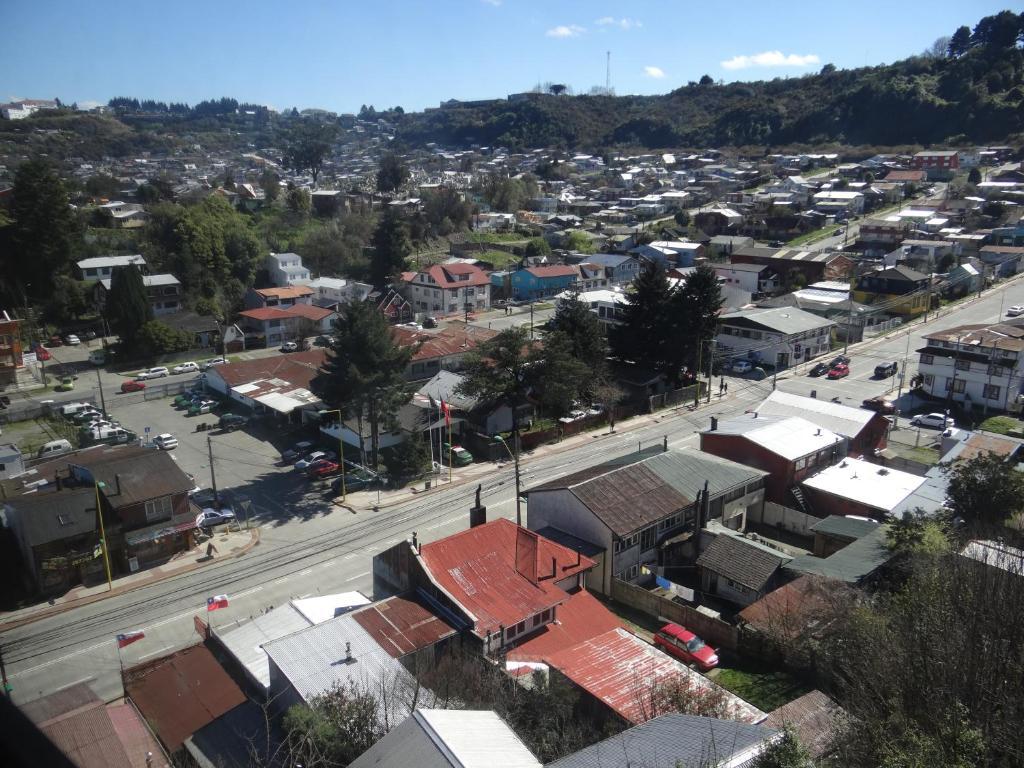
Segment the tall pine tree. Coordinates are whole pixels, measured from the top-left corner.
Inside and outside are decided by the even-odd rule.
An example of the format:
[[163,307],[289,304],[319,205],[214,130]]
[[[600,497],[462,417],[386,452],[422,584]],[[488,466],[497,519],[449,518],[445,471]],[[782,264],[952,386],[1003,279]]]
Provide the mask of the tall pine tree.
[[142,274],[137,265],[131,264],[114,270],[111,280],[111,287],[106,299],[105,310],[106,318],[113,329],[118,333],[122,345],[130,352],[135,351],[142,327],[153,318],[153,312],[146,290]]
[[673,290],[663,269],[656,263],[647,261],[627,294],[627,304],[623,307],[622,316],[623,323],[615,329],[611,336],[614,351],[619,360],[628,361],[664,374],[668,356],[667,348],[674,340],[670,339],[668,327]]
[[376,288],[383,288],[408,267],[406,261],[411,249],[407,228],[401,214],[390,205],[385,211],[374,232],[372,239],[373,253],[370,264],[370,281]]
[[607,372],[608,343],[603,324],[587,305],[580,301],[575,293],[567,299],[560,301],[555,313],[549,324],[548,337],[556,332],[563,335],[570,341],[570,351],[573,356],[588,367],[595,383],[604,379]]

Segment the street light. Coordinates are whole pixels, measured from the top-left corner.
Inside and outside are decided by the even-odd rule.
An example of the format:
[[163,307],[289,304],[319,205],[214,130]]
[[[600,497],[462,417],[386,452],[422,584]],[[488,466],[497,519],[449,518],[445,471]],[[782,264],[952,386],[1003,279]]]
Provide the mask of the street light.
[[[514,464],[516,505],[517,525],[522,525],[521,508],[521,498],[520,491],[521,483],[519,462],[518,449],[518,438],[515,445],[516,449],[514,453],[509,447],[502,436],[500,434],[495,437],[506,449],[513,460]],[[517,434],[514,437],[519,438]]]
[[112,582],[110,565],[109,561],[108,546],[105,534],[105,530],[100,499],[100,488],[105,487],[105,483],[94,477],[94,483],[97,508],[97,512],[101,534],[101,545],[104,558],[106,574],[108,583],[108,591],[112,591]]
[[[339,463],[341,470],[341,475],[342,503],[346,502],[347,492],[345,475],[346,473],[345,466],[343,433],[342,429],[343,425],[343,419],[341,409],[333,409],[319,412],[322,414],[337,414],[339,418],[338,424],[339,436]],[[362,440],[362,434],[359,439]]]

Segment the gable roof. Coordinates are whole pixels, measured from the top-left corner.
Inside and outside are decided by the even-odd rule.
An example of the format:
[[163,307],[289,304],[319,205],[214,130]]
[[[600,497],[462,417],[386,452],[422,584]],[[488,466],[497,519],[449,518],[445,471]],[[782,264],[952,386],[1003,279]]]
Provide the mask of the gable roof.
[[17,519],[17,525],[26,544],[31,547],[71,538],[94,531],[98,527],[96,514],[95,493],[93,486],[67,488],[57,491],[52,483],[33,492],[9,499]]
[[239,312],[239,316],[259,321],[281,320],[299,317],[319,322],[333,314],[333,310],[306,304],[295,304],[287,307],[260,307]]
[[587,590],[581,589],[572,593],[557,609],[557,621],[545,625],[539,630],[530,634],[507,652],[506,657],[509,661],[545,661],[552,655],[610,630],[623,626],[621,621]]
[[737,417],[719,422],[716,429],[703,431],[702,435],[726,435],[741,436],[769,451],[786,459],[792,461],[814,452],[832,447],[839,443],[840,436],[801,417],[761,415],[756,410]]
[[276,298],[281,299],[298,298],[312,295],[315,291],[308,286],[299,284],[280,287],[274,287],[258,289],[254,289],[255,293],[265,298]]
[[[477,266],[461,262],[452,262],[443,264],[430,266],[424,272],[432,278],[433,284],[442,289],[456,289],[464,287],[489,285],[490,281],[489,275],[483,270]],[[412,272],[403,274],[403,278],[408,274],[407,282],[413,282],[419,273]]]
[[430,611],[414,598],[394,596],[353,612],[352,617],[391,657],[398,658],[431,646],[455,634],[457,630],[442,618]]
[[596,563],[568,548],[550,541],[504,518],[499,519],[421,546],[420,553],[424,566],[438,583],[477,619],[475,630],[481,635],[512,625],[565,601],[568,595],[554,583],[592,568]]
[[879,525],[877,521],[839,515],[830,515],[809,527],[812,532],[832,537],[855,540],[871,532]]
[[260,380],[282,379],[294,385],[307,388],[325,362],[327,354],[326,350],[320,348],[283,355],[232,362],[212,368],[207,372],[207,376],[214,375],[219,376],[230,388]]
[[895,552],[888,547],[886,543],[889,525],[882,524],[871,532],[824,559],[809,555],[803,555],[792,560],[783,567],[791,573],[819,575],[853,584],[858,583],[872,574],[895,556]]
[[412,362],[443,358],[468,352],[479,344],[496,336],[498,331],[474,326],[461,325],[446,328],[436,333],[429,333],[395,326],[391,328],[392,335],[398,345],[403,347],[415,345],[419,345],[413,355]]
[[159,497],[188,493],[195,485],[168,452],[137,446],[102,447],[78,453],[67,463],[86,468],[95,478],[106,485],[102,489],[103,497],[113,509],[119,509]]
[[833,739],[840,724],[839,719],[846,713],[833,700],[819,690],[813,690],[771,712],[763,725],[781,729],[788,724],[795,729],[800,744],[808,750],[812,758],[821,758],[830,751]]
[[866,409],[847,406],[822,399],[806,397],[775,390],[756,408],[759,414],[787,417],[792,416],[799,416],[812,423],[825,428],[836,434],[849,438],[855,438],[874,418],[884,418],[873,412]]
[[561,265],[552,265],[550,266],[544,266],[530,267],[525,270],[535,277],[540,279],[575,276],[579,274],[575,266]]
[[793,558],[781,552],[775,554],[736,536],[722,534],[717,536],[698,558],[696,562],[698,567],[705,568],[755,591],[760,591],[783,564]]

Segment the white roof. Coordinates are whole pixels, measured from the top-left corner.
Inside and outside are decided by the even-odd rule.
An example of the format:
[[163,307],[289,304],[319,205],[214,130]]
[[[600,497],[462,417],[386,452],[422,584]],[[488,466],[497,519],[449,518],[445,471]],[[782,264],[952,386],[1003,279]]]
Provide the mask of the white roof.
[[370,600],[358,592],[346,592],[342,593],[296,599],[291,602],[295,609],[312,624],[319,624],[343,614],[357,607],[371,604]]
[[962,556],[970,558],[994,567],[998,567],[1018,575],[1024,575],[1024,550],[1006,545],[1002,542],[987,540],[971,540],[960,553]]
[[124,267],[130,264],[145,265],[146,261],[140,253],[135,255],[113,256],[94,257],[85,259],[77,262],[77,266],[81,269],[99,268],[108,267]]
[[886,513],[890,512],[924,483],[926,478],[875,464],[860,459],[848,458],[838,464],[827,468],[803,482],[805,486],[843,498],[849,499]]
[[269,663],[267,655],[261,646],[265,643],[280,638],[307,627],[313,623],[305,618],[291,603],[275,608],[232,630],[225,632],[218,631],[218,635],[226,649],[246,669],[250,676],[265,688],[269,686]]
[[812,196],[816,199],[850,200],[863,196],[861,192],[854,191],[832,190],[821,191]]
[[559,300],[565,300],[575,296],[584,304],[588,304],[596,302],[602,302],[616,304],[627,304],[628,300],[624,292],[607,289],[600,289],[596,290],[578,292],[564,291],[555,297]]
[[775,390],[756,408],[760,415],[793,416],[803,414],[802,418],[849,438],[855,437],[875,416],[874,412],[861,408],[856,408],[821,399],[806,397]]
[[783,417],[759,414],[755,411],[719,423],[717,432],[724,434],[742,435],[753,442],[778,455],[789,460],[794,460],[823,449],[830,448],[841,441],[841,436],[800,417]]

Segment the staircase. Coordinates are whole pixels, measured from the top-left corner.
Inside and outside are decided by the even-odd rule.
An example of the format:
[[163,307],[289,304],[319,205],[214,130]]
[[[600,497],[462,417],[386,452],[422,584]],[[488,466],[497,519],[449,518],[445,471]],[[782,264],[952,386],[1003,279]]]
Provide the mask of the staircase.
[[791,494],[797,503],[798,509],[808,515],[814,515],[810,504],[802,490],[799,486],[795,486],[790,489]]

